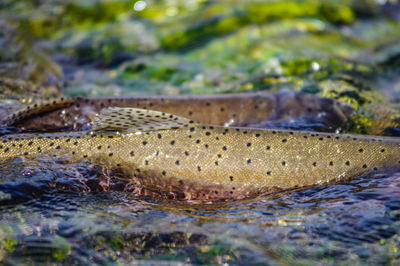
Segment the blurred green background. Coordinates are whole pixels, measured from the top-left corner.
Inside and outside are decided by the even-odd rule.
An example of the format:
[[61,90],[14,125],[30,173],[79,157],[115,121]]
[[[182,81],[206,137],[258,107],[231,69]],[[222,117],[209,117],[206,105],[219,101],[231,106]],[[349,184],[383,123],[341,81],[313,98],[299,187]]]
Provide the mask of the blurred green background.
[[[340,130],[351,133],[400,135],[400,2],[396,0],[214,0],[0,0],[0,106],[20,105],[62,96],[130,96],[270,92],[285,89],[308,92],[350,103],[356,109],[351,122]],[[2,203],[0,215],[0,263],[19,264],[126,264],[138,259],[144,264],[155,265],[162,263],[221,265],[233,264],[308,265],[398,265],[400,258],[399,174],[387,177],[360,178],[341,184],[295,192],[257,200],[217,205],[195,205],[170,201],[151,200],[123,192],[96,193],[84,186],[83,180],[99,180],[99,174],[87,164],[65,164],[49,160],[25,161],[20,158],[0,165],[1,184],[0,199],[6,202],[13,191],[22,202]]]
[[[144,1],[112,0],[41,0],[31,1],[3,0],[0,4],[0,92],[4,99],[15,98],[26,102],[63,95],[72,96],[108,96],[206,94],[257,91],[273,91],[284,88],[308,92],[341,100],[352,104],[358,110],[354,118],[355,124],[349,127],[348,132],[380,134],[380,130],[372,129],[397,125],[398,99],[400,95],[400,4],[395,0],[305,0],[301,1],[275,0],[224,0],[216,1],[194,0],[148,0]],[[381,126],[382,116],[388,123]]]

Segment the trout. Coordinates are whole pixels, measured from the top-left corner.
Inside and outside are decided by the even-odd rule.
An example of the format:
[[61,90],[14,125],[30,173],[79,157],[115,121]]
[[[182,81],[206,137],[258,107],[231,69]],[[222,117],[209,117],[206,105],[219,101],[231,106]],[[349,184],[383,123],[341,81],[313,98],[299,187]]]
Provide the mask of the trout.
[[180,199],[193,200],[240,199],[274,191],[316,185],[321,185],[336,181],[344,180],[367,173],[400,168],[400,139],[390,138],[280,130],[256,129],[208,125],[196,122],[190,119],[163,112],[132,108],[107,108],[101,112],[89,131],[65,133],[19,134],[0,137],[0,158],[4,159],[22,156],[32,158],[44,153],[57,157],[66,155],[71,162],[86,160],[120,173],[118,176],[136,186]]
[[268,121],[280,121],[307,116],[321,117],[331,127],[335,128],[350,118],[352,110],[350,106],[328,98],[323,98],[310,94],[285,90],[273,94],[257,93],[192,96],[165,96],[118,98],[85,98],[81,97],[71,98],[64,98],[30,105],[2,119],[1,124],[17,127],[23,130],[34,131],[59,131],[63,129],[78,130],[88,122],[92,121],[96,114],[106,107],[131,107],[166,112],[185,117],[205,124],[239,126],[244,127],[252,126],[261,127]]

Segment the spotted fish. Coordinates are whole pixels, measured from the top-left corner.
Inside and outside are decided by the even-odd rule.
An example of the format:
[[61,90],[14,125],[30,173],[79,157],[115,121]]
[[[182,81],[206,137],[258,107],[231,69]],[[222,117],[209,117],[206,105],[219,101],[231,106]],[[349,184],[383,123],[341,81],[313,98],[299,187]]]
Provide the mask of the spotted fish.
[[75,130],[93,119],[95,114],[108,107],[132,107],[167,112],[186,117],[199,122],[216,125],[249,126],[263,127],[263,123],[267,121],[277,121],[309,116],[322,117],[330,126],[335,127],[339,126],[348,119],[352,111],[350,106],[328,98],[323,98],[310,94],[285,90],[273,94],[261,93],[256,93],[192,96],[164,96],[121,98],[64,98],[30,105],[2,119],[1,124],[18,127],[23,130],[36,131],[50,130],[55,131],[66,128]]
[[400,139],[294,131],[239,128],[232,128],[202,124],[189,119],[162,112],[131,108],[109,108],[103,110],[90,131],[67,133],[37,134],[19,134],[0,137],[0,158],[5,159],[19,156],[35,157],[42,153],[50,154],[55,157],[66,156],[72,161],[88,160],[93,163],[116,171],[118,176],[139,187],[158,192],[163,195],[172,195],[177,198],[191,200],[238,199],[252,196],[262,193],[291,188],[325,184],[332,181],[343,180],[369,172],[379,171],[390,168],[400,169]]

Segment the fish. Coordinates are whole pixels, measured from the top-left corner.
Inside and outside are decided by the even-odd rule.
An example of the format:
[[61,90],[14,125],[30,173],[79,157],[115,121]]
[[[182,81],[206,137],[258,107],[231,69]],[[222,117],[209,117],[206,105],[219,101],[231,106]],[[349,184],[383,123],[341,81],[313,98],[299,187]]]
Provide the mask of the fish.
[[63,98],[30,105],[15,113],[9,115],[0,121],[2,125],[13,126],[25,131],[44,131],[79,130],[83,128],[86,123],[91,122],[102,109],[109,107],[131,107],[166,112],[185,117],[206,124],[248,127],[264,127],[267,121],[280,121],[307,116],[321,117],[333,128],[341,125],[349,119],[353,109],[349,105],[327,98],[323,98],[310,94],[283,90],[273,94],[263,93],[250,93],[215,95],[175,96],[132,97],[118,98],[87,98],[81,97]]
[[68,156],[68,161],[73,162],[85,160],[118,173],[118,177],[134,186],[158,193],[158,195],[181,200],[227,200],[248,198],[267,193],[302,187],[317,186],[348,179],[368,173],[400,168],[400,139],[396,138],[350,135],[284,130],[258,129],[209,125],[169,113],[135,108],[122,108],[115,107],[105,109],[100,113],[88,131],[49,133],[27,133],[4,136],[0,137],[0,161],[18,157],[34,158],[42,154],[49,154],[54,157]]

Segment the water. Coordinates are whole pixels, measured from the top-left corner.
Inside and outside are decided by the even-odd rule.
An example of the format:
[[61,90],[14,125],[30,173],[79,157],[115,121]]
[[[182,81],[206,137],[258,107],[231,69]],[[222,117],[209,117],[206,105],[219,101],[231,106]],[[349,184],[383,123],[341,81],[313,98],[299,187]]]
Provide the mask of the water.
[[[60,96],[132,96],[222,93],[286,89],[308,92],[350,103],[356,109],[349,124],[337,126],[339,132],[399,136],[400,54],[400,1],[357,0],[213,1],[194,0],[178,1],[111,1],[24,1],[4,0],[0,4],[0,117],[20,108],[20,104]],[[328,186],[297,189],[240,201],[200,204],[159,199],[134,194],[125,190],[125,184],[115,179],[107,179],[101,170],[84,162],[73,164],[44,156],[33,160],[18,158],[6,163],[0,163],[0,264],[122,264],[133,263],[151,265],[169,264],[272,265],[400,265],[400,173],[371,174]],[[306,117],[299,121],[277,121],[262,127],[302,130],[333,131],[320,117]],[[0,129],[1,135],[20,131],[12,127]]]
[[1,182],[0,235],[3,245],[0,255],[5,264],[62,262],[68,264],[145,262],[149,264],[169,263],[210,264],[229,264],[308,265],[312,263],[329,264],[398,264],[400,259],[400,173],[375,174],[356,178],[350,181],[323,187],[293,190],[240,201],[203,204],[155,199],[123,191],[123,186],[114,180],[108,180],[95,168],[84,163],[68,164],[61,162],[45,163],[38,161],[15,160],[0,167]]

